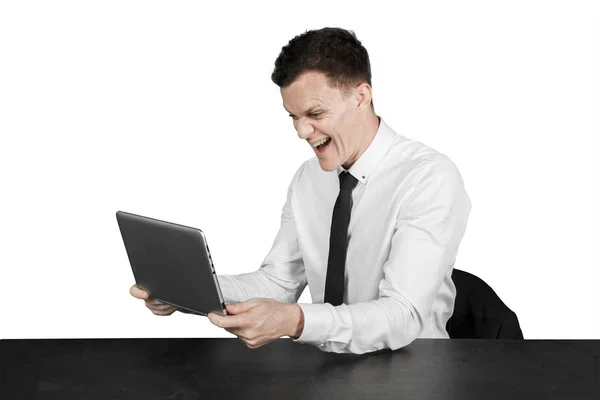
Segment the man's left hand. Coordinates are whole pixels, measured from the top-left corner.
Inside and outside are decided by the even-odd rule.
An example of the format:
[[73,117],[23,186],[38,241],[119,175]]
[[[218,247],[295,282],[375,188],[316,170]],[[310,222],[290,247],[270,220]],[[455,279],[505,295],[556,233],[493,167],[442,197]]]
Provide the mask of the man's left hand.
[[262,346],[283,336],[297,337],[301,335],[304,323],[304,316],[302,310],[298,304],[291,304],[283,303],[270,299],[252,299],[245,302],[233,303],[226,306],[228,313],[233,315],[218,315],[214,313],[208,313],[208,319],[215,325],[220,327],[237,336],[246,343],[247,347],[254,349]]

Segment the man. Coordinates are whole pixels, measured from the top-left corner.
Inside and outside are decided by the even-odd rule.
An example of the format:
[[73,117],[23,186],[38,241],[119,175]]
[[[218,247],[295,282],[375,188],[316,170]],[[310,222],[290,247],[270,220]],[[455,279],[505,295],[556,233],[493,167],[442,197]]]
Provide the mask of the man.
[[[459,244],[464,234],[471,205],[457,168],[447,157],[424,145],[395,133],[373,110],[370,63],[367,51],[352,32],[335,27],[306,32],[292,39],[282,50],[276,61],[272,79],[280,88],[284,107],[289,112],[299,137],[313,148],[315,156],[302,164],[290,183],[281,219],[281,226],[272,248],[257,272],[232,276],[220,274],[219,279],[229,315],[209,314],[210,322],[236,335],[252,349],[288,335],[295,341],[312,344],[325,351],[363,353],[388,348],[394,350],[410,344],[416,338],[447,338],[446,323],[453,313],[455,290],[451,276]],[[134,284],[130,294],[146,301],[146,305],[157,315],[171,315],[176,308],[158,302]],[[313,304],[296,304],[306,285],[310,288]]]

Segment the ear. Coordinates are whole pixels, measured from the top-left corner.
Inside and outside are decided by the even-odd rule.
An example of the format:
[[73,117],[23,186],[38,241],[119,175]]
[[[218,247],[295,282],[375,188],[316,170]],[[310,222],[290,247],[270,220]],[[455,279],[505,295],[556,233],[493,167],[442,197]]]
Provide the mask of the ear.
[[372,98],[372,88],[368,83],[364,82],[357,86],[354,94],[356,101],[356,107],[361,110],[367,109],[370,106]]

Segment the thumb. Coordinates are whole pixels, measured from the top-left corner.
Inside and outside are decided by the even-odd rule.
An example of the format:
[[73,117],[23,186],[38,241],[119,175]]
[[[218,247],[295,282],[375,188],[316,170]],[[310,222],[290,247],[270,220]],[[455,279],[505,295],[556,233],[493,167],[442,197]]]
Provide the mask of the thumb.
[[219,316],[218,316],[214,313],[210,312],[212,313],[209,313],[207,317],[208,317],[209,321],[213,324],[217,326],[220,326],[218,325],[219,321]]
[[250,300],[245,302],[234,303],[228,304],[227,303],[226,308],[229,313],[234,315],[236,314],[240,314],[246,312],[252,308],[253,308],[253,305]]

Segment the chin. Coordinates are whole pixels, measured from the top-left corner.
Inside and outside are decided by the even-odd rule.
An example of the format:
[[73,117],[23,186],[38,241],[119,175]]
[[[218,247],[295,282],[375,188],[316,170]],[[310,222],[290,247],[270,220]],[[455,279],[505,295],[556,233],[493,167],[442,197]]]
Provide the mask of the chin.
[[319,159],[319,163],[322,170],[329,172],[331,171],[335,171],[338,167],[338,165],[328,160],[325,160]]

